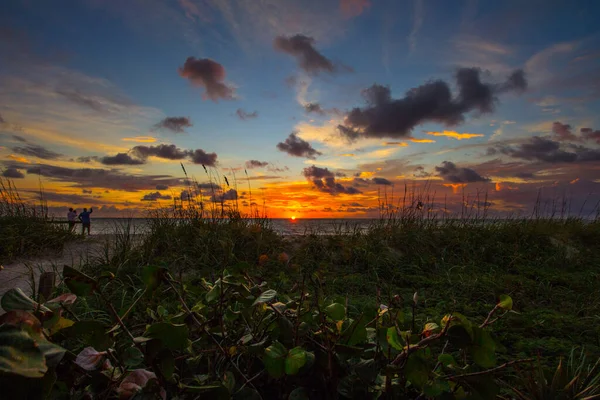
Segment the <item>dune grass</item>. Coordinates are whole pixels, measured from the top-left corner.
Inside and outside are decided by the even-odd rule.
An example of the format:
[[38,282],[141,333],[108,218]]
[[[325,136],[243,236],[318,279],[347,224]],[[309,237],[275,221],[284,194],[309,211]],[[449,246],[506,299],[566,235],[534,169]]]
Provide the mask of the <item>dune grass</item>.
[[37,255],[49,251],[60,251],[68,240],[73,240],[76,236],[66,229],[66,224],[53,224],[43,197],[43,191],[40,190],[39,203],[34,205],[22,199],[17,189],[12,181],[0,177],[0,264],[4,263],[21,256]]

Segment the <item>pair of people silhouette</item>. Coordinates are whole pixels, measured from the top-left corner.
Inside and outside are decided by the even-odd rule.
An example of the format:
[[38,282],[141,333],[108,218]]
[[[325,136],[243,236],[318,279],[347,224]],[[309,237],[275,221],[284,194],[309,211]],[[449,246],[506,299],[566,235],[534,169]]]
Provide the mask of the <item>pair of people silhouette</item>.
[[93,208],[90,208],[89,211],[85,207],[79,215],[77,214],[77,210],[69,207],[69,211],[67,215],[69,226],[69,231],[74,231],[78,219],[82,225],[82,235],[84,235],[86,230],[88,235],[90,235],[91,223],[91,219],[90,215],[93,211]]

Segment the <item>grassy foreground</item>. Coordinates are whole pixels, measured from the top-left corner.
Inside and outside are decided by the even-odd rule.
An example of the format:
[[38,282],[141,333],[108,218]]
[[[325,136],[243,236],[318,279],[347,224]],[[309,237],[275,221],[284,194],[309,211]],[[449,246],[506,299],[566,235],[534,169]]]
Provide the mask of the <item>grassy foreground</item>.
[[68,231],[65,224],[52,224],[52,219],[48,214],[48,210],[43,199],[43,193],[40,192],[39,204],[33,205],[22,200],[12,181],[0,177],[0,266],[1,264],[22,256],[36,255],[44,252],[61,250],[66,242],[75,238],[74,234]]
[[50,293],[36,293],[34,300],[17,291],[9,291],[2,300],[4,310],[14,310],[2,317],[0,329],[0,386],[22,391],[13,398],[37,398],[45,393],[51,398],[279,398],[302,399],[353,398],[594,398],[600,395],[600,373],[594,363],[600,356],[600,223],[573,219],[547,219],[511,220],[488,223],[477,219],[437,221],[414,215],[378,220],[365,233],[356,230],[333,236],[308,235],[290,239],[275,234],[266,218],[243,219],[233,212],[227,219],[206,219],[192,213],[172,219],[169,212],[155,214],[150,231],[136,246],[126,226],[113,240],[111,251],[79,269],[57,268],[61,283]]

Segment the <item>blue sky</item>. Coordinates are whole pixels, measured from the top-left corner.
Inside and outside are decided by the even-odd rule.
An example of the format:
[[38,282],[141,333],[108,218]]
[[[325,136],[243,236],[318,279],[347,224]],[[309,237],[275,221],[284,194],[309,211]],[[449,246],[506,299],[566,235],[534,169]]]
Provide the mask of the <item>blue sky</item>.
[[[103,206],[108,217],[128,209],[137,212],[160,203],[141,199],[159,190],[161,202],[169,203],[183,192],[180,161],[201,181],[208,179],[190,154],[197,149],[218,155],[213,166],[221,174],[241,176],[248,160],[263,161],[260,167],[246,169],[271,205],[273,216],[303,215],[313,217],[374,216],[380,191],[408,183],[436,189],[459,202],[463,192],[489,191],[492,205],[502,212],[526,212],[541,189],[551,197],[562,191],[581,203],[599,188],[598,117],[600,90],[600,32],[597,26],[600,4],[594,1],[530,1],[338,0],[324,1],[188,0],[60,1],[8,0],[0,5],[0,48],[4,55],[0,71],[0,157],[4,173],[26,191],[35,189],[41,177],[57,210],[73,203]],[[459,120],[448,123],[458,115],[425,116],[407,129],[388,129],[405,124],[401,109],[381,115],[385,107],[368,108],[362,92],[376,83],[390,89],[391,100],[403,99],[407,91],[436,80],[445,81],[461,111]],[[493,107],[486,109],[461,100],[457,74],[462,69],[477,69],[478,81],[492,88]],[[134,146],[154,146],[174,145],[182,151],[180,158],[135,151]],[[499,89],[514,71],[521,71],[525,85],[508,90]],[[297,146],[309,146],[314,152],[276,148],[294,131]],[[188,122],[177,132],[159,123],[183,116]],[[83,169],[115,179],[80,178]],[[214,95],[209,82],[229,91],[229,95]],[[354,141],[340,133],[339,125],[353,129]],[[120,153],[129,156],[122,164],[110,158]],[[361,120],[349,118],[353,108],[360,109]],[[306,65],[300,61],[306,55],[312,57]],[[182,73],[189,56],[194,58]],[[537,137],[551,142],[535,142]]]

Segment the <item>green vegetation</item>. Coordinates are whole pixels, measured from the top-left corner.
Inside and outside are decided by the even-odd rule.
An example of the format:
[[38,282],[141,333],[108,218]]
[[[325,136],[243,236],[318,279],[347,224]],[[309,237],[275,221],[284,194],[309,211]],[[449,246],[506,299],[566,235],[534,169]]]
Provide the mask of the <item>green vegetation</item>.
[[0,177],[0,265],[19,256],[38,254],[45,251],[62,249],[66,241],[71,240],[75,237],[63,224],[53,224],[48,214],[48,210],[43,199],[43,192],[40,190],[40,200],[39,205],[32,205],[22,200],[17,190],[11,181]]
[[[594,398],[600,394],[598,366],[593,364],[600,356],[600,223],[573,219],[541,219],[487,221],[481,218],[435,220],[413,210],[377,221],[367,230],[340,228],[340,235],[309,234],[297,239],[276,235],[266,218],[246,219],[231,211],[226,218],[204,218],[193,208],[176,207],[174,211],[157,211],[149,233],[134,241],[126,226],[114,238],[111,251],[77,270],[65,266],[54,294],[30,299],[18,290],[8,291],[1,303],[6,311],[0,331],[2,386],[26,391],[32,399],[48,393],[50,398],[83,398],[91,394],[98,398],[288,398],[292,399],[363,398]],[[26,398],[22,391],[13,398]]]

